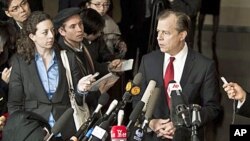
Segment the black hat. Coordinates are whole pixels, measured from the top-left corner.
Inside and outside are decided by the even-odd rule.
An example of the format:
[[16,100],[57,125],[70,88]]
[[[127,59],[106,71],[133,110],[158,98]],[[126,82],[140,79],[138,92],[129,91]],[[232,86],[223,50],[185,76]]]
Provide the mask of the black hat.
[[72,16],[80,13],[81,12],[80,8],[76,7],[70,7],[72,8],[67,8],[62,10],[55,16],[53,21],[54,23],[54,27],[57,29],[62,26],[66,19]]

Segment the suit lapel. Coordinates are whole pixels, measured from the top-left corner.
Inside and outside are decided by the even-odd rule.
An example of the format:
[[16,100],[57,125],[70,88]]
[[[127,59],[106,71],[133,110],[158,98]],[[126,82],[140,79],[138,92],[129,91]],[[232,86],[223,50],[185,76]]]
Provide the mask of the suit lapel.
[[[57,89],[52,98],[52,102],[55,103],[61,102],[65,92],[65,89],[69,88],[68,87],[67,81],[66,76],[66,71],[62,63],[60,52],[60,51],[55,50],[56,57],[58,61],[59,78],[59,82],[57,88]],[[66,85],[67,87],[65,87]]]
[[29,73],[30,72],[34,75],[31,77],[32,81],[32,82],[37,90],[37,92],[35,93],[37,97],[38,100],[45,103],[49,103],[49,100],[47,96],[44,88],[41,81],[36,65],[35,60],[32,60],[30,65],[28,65],[29,69]]
[[156,57],[160,60],[156,60],[155,65],[156,63],[156,66],[152,68],[156,71],[154,71],[157,75],[157,79],[159,84],[157,85],[161,86],[159,87],[164,86],[163,75],[163,69],[164,57],[164,53],[163,53],[159,51],[159,56],[161,57]]
[[195,58],[193,50],[188,48],[188,52],[186,60],[184,67],[183,72],[180,83],[183,88],[184,88],[185,84],[186,84],[192,69],[194,64],[194,60]]

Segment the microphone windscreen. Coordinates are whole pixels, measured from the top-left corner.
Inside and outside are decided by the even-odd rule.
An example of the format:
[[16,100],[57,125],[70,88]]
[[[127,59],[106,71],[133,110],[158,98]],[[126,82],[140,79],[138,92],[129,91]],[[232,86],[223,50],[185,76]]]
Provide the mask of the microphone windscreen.
[[106,93],[103,94],[102,93],[98,100],[98,104],[102,105],[106,105],[108,101],[110,96]]
[[131,95],[129,92],[125,92],[122,98],[124,102],[125,101],[128,101],[130,99]]
[[141,113],[143,108],[145,104],[143,101],[139,101],[131,113],[129,117],[130,120],[134,122],[136,122],[137,119]]
[[140,85],[142,78],[142,73],[138,73],[134,76],[133,83],[136,85]]
[[173,141],[191,141],[191,132],[188,128],[184,127],[178,127],[178,129],[177,127],[173,137]]
[[154,90],[152,95],[150,99],[149,98],[149,102],[145,115],[146,118],[149,119],[151,118],[156,105],[160,96],[161,91],[159,87],[158,89],[157,86]]
[[112,112],[113,109],[117,106],[118,102],[115,98],[111,103],[108,109],[105,114],[108,115]]
[[124,116],[124,110],[119,110],[118,115],[117,121],[117,125],[120,126],[122,123]]
[[107,120],[105,121],[100,124],[100,128],[105,129],[103,130],[107,130],[109,127],[110,122]]
[[150,97],[156,85],[156,82],[154,80],[150,80],[148,85],[142,97],[141,102],[142,100],[145,104],[142,111],[145,112],[146,110],[147,104]]
[[51,132],[55,135],[59,133],[62,129],[63,127],[67,122],[73,114],[74,110],[72,108],[68,108],[70,109],[67,109],[55,123],[51,130]]

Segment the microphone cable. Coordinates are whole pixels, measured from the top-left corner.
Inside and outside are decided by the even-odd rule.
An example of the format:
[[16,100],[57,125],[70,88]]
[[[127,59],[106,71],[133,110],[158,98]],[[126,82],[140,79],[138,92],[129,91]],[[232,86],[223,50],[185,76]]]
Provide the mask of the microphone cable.
[[231,124],[234,124],[235,123],[236,111],[236,101],[234,97],[233,102],[233,111],[232,120]]

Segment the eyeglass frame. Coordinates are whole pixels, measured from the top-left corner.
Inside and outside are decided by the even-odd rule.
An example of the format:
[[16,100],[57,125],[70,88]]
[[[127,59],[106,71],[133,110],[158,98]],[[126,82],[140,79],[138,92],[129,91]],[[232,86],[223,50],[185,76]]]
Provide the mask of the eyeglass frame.
[[[110,4],[109,2],[105,3],[100,4],[102,3],[96,3],[90,2],[90,4],[92,4],[96,6],[97,8],[101,8],[101,6],[104,8],[109,8]],[[105,6],[105,4],[106,4],[106,5]]]
[[26,0],[24,0],[18,5],[14,7],[16,8],[8,9],[8,11],[13,13],[17,12],[20,8],[24,8],[28,3],[28,1]]

